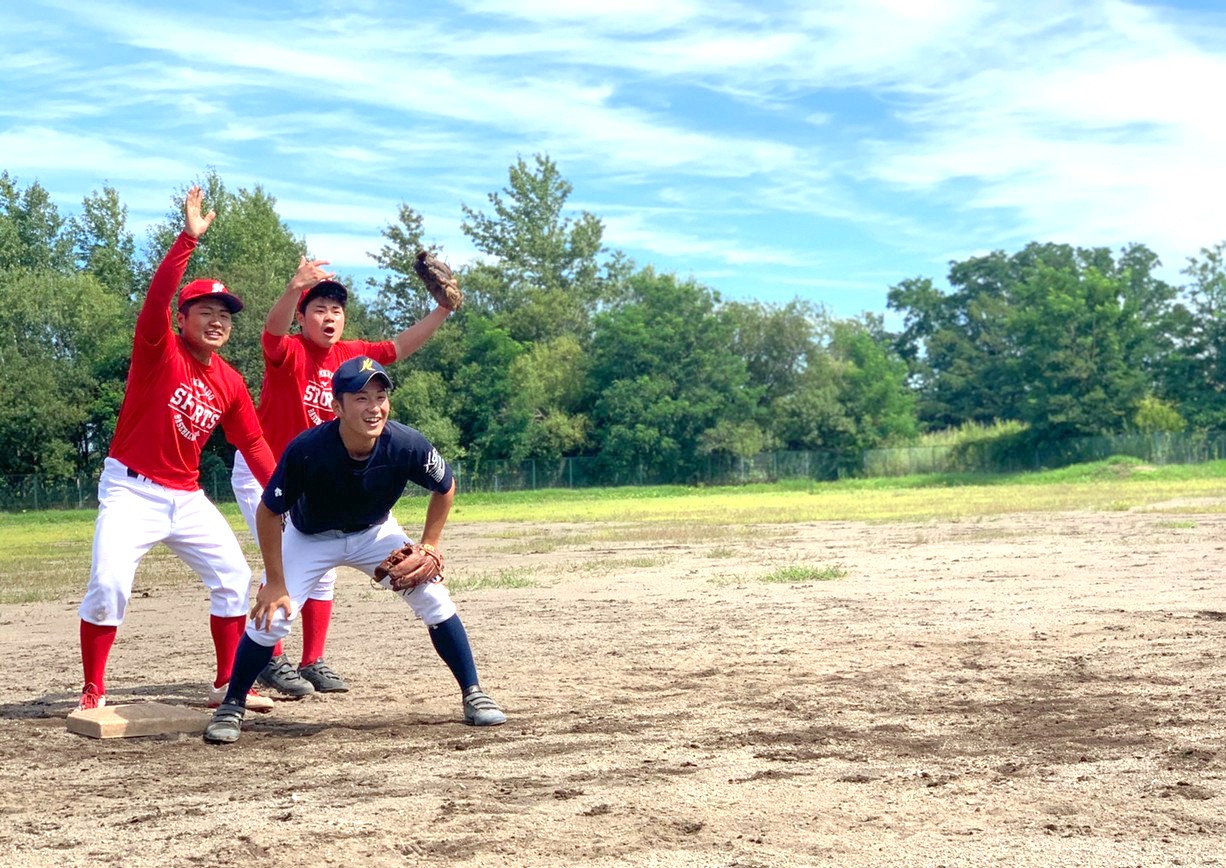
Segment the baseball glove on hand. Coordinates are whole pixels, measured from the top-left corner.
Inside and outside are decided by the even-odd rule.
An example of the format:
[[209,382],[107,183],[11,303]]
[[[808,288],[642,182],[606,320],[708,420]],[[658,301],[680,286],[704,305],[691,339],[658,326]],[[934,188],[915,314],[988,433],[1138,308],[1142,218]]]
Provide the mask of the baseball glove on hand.
[[449,266],[427,250],[418,251],[414,265],[415,272],[423,282],[430,293],[439,305],[453,311],[459,309],[463,302],[464,297],[458,282]]
[[374,579],[379,583],[390,576],[389,586],[394,590],[399,591],[411,589],[419,585],[442,579],[443,573],[443,562],[441,554],[433,545],[407,543],[402,547],[394,551],[374,569]]

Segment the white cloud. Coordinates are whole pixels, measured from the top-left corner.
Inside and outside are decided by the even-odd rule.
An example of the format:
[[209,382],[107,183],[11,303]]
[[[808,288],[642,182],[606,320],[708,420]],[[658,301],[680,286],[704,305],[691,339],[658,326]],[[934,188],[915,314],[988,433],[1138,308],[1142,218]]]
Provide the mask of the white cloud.
[[35,175],[47,170],[64,170],[96,176],[102,166],[107,177],[157,179],[182,178],[190,172],[183,162],[172,158],[151,158],[96,135],[82,135],[63,133],[46,127],[35,126],[11,129],[0,132],[0,165],[13,172]]
[[729,265],[755,265],[765,268],[780,266],[787,267],[812,267],[821,263],[811,252],[749,243],[737,239],[732,232],[716,236],[680,231],[662,214],[653,220],[646,215],[639,213],[608,216],[603,219],[605,230],[604,239],[610,248],[644,250],[673,260],[723,263]]
[[[368,254],[376,251],[382,246],[383,238],[377,235],[355,234],[322,231],[306,233],[310,255],[323,257],[330,262],[329,269],[343,272],[347,270],[370,270],[375,268],[375,262]],[[455,243],[444,243],[434,239],[426,239],[434,243],[440,243],[445,252],[445,258],[452,267],[460,267],[480,257],[467,239],[457,234],[448,238]]]
[[1226,84],[1226,56],[1206,54],[1148,12],[1122,3],[1103,4],[1091,34],[1079,31],[1033,45],[1025,62],[986,70],[963,81],[946,81],[923,105],[900,114],[912,131],[906,138],[873,143],[868,173],[883,181],[914,191],[940,192],[958,183],[961,209],[1002,209],[1016,213],[1013,236],[1113,245],[1139,240],[1161,249],[1185,250],[1226,235],[1226,222],[1216,205],[1226,196],[1226,176],[1218,169],[1226,131],[1206,109]]
[[704,6],[691,0],[663,3],[658,0],[622,0],[616,3],[601,2],[597,0],[573,0],[563,3],[552,0],[464,0],[460,3],[469,13],[503,16],[508,18],[531,21],[541,25],[556,23],[581,23],[586,26],[615,31],[650,32],[676,27],[691,22],[701,14]]
[[1071,5],[1061,0],[832,0],[748,5],[734,2],[622,3],[479,0],[417,8],[367,2],[319,18],[315,2],[161,8],[140,0],[98,3],[33,2],[33,17],[50,9],[72,35],[54,42],[22,13],[17,50],[0,59],[1,116],[17,120],[0,133],[0,166],[30,176],[56,170],[132,181],[131,195],[155,201],[208,166],[216,166],[231,186],[263,183],[295,225],[360,262],[402,200],[429,214],[427,226],[460,252],[459,202],[483,208],[486,193],[506,183],[505,167],[521,154],[549,153],[608,228],[608,240],[638,256],[665,256],[729,275],[761,264],[798,271],[831,259],[843,238],[870,238],[893,253],[993,248],[1040,236],[1107,244],[1143,240],[1167,256],[1226,236],[1217,206],[1226,189],[1218,164],[1226,134],[1213,109],[1226,81],[1226,38],[1213,12],[1100,0]]

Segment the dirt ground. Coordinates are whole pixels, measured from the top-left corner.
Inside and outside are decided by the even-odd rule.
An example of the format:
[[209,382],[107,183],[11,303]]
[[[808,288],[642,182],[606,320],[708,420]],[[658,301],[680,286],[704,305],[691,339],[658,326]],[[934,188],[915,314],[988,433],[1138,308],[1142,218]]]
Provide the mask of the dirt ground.
[[[752,529],[749,539],[653,540],[648,526],[626,543],[603,543],[578,527],[449,527],[448,561],[454,577],[523,568],[536,586],[456,592],[486,686],[510,715],[506,726],[485,730],[464,727],[455,685],[403,603],[352,573],[342,574],[328,658],[353,686],[351,693],[279,703],[271,715],[250,717],[240,743],[218,748],[188,735],[97,741],[66,732],[64,720],[79,690],[76,601],[0,607],[0,650],[6,663],[0,715],[0,864],[18,866],[368,865],[917,866],[1226,865],[1226,756],[1222,689],[1226,681],[1226,514],[1178,513],[1147,511],[1012,516],[916,524],[817,523]],[[199,584],[143,578],[107,674],[110,698],[201,705],[211,669],[206,596]],[[845,575],[826,581],[767,583],[759,578],[782,566],[829,566]]]

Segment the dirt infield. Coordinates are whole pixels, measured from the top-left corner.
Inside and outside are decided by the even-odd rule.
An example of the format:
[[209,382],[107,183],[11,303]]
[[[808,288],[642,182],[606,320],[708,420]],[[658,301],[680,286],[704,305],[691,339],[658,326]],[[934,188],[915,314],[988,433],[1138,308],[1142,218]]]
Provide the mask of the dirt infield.
[[[753,529],[750,544],[706,539],[654,543],[646,526],[631,543],[604,543],[576,528],[449,527],[448,561],[457,577],[525,567],[537,586],[457,592],[486,687],[506,708],[510,722],[491,731],[463,727],[456,687],[404,606],[354,573],[342,574],[328,659],[353,685],[352,693],[285,703],[249,723],[239,745],[219,749],[191,736],[95,741],[67,733],[63,723],[80,687],[75,602],[0,607],[0,646],[6,666],[0,717],[0,864],[17,866],[598,865],[788,866],[803,865],[1226,865],[1226,756],[1222,691],[1226,681],[1226,514],[1133,512],[1017,516],[921,524],[818,523]],[[110,696],[201,705],[210,669],[206,597],[199,584],[144,578],[112,655]],[[846,574],[830,581],[770,583],[757,580],[775,567],[826,565]]]

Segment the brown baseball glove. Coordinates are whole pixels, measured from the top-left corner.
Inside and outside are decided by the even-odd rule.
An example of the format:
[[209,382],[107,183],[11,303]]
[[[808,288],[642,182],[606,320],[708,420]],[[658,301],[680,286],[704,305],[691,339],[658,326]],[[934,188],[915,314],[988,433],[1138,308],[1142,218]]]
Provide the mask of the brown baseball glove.
[[464,297],[457,280],[449,266],[425,249],[417,253],[414,268],[415,272],[423,282],[430,293],[439,305],[453,311],[459,309],[463,302]]
[[375,568],[374,575],[375,582],[381,582],[386,578],[390,577],[389,587],[397,591],[405,590],[443,578],[443,562],[441,553],[432,545],[406,543],[404,546],[394,551]]

